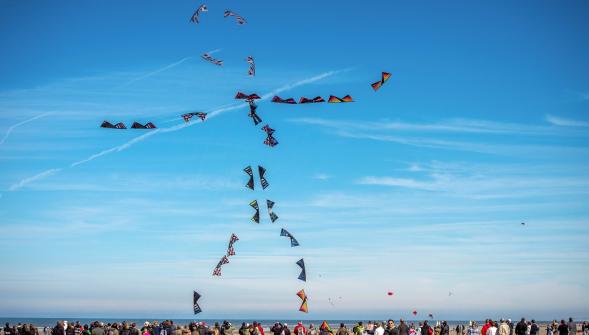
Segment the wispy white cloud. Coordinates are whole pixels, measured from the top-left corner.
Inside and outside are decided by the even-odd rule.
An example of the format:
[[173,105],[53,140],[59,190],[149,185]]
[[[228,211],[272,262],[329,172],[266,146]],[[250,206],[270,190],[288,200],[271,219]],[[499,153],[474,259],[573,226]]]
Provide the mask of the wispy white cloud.
[[15,191],[35,181],[40,180],[55,174],[61,171],[63,169],[57,168],[55,169],[50,169],[28,178],[23,179],[16,183],[11,186],[10,186],[9,190],[11,191]]
[[18,127],[33,121],[47,116],[52,114],[51,112],[47,112],[28,119],[20,122],[9,127],[4,136],[0,141],[0,145],[2,145],[13,131]]
[[587,121],[583,121],[571,119],[564,118],[548,114],[547,116],[546,114],[546,121],[547,121],[552,124],[557,126],[572,127],[589,127],[589,122]]
[[324,181],[332,178],[332,176],[324,173],[318,173],[314,175],[313,174],[313,179],[321,180]]

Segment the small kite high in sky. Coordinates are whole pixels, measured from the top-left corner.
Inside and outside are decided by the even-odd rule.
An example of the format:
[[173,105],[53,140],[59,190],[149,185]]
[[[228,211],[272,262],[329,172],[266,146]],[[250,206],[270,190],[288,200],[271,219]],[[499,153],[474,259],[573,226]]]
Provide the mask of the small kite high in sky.
[[245,19],[239,15],[234,12],[230,10],[226,10],[224,13],[224,17],[233,16],[234,16],[238,24],[241,25],[247,23]]
[[260,179],[260,183],[262,187],[262,189],[266,189],[269,185],[268,181],[265,178],[266,169],[264,167],[260,166],[258,166],[258,170]]
[[195,291],[193,291],[193,310],[195,315],[201,312],[203,312],[202,311],[199,305],[198,306],[198,301],[200,298],[201,297],[200,294]]
[[416,311],[418,310],[413,310],[412,314],[415,316],[416,316],[418,312]]
[[283,99],[278,96],[274,96],[271,101],[275,103],[292,104],[296,104],[296,101],[292,98]]
[[299,276],[298,277],[299,280],[306,281],[306,270],[304,260],[302,257],[300,260],[295,263],[300,267],[301,267],[301,272]]
[[337,97],[332,95],[331,94],[328,100],[328,103],[338,103],[353,102],[353,100],[351,96],[349,95],[347,95],[342,98]]
[[125,125],[121,122],[120,122],[115,125],[114,125],[107,121],[104,121],[101,125],[100,127],[104,128],[115,129],[127,129]]
[[259,224],[260,222],[260,213],[258,204],[257,200],[253,200],[249,205],[253,208],[254,208],[256,212],[255,213],[252,217],[251,220]]
[[270,125],[266,125],[261,129],[267,134],[267,138],[264,140],[264,144],[269,145],[267,146],[273,147],[279,144],[279,142],[273,137],[273,133],[276,131],[268,126]]
[[278,218],[278,217],[273,211],[273,207],[275,203],[273,201],[269,200],[267,200],[267,207],[270,219],[273,224]]
[[326,101],[321,97],[319,96],[316,97],[312,99],[309,99],[305,97],[301,97],[299,101],[299,104],[314,103],[321,103]]
[[133,129],[154,129],[157,127],[151,122],[149,122],[144,125],[141,124],[137,122],[134,122],[131,127]]
[[190,113],[189,113],[181,115],[183,119],[186,123],[188,123],[192,117],[196,116],[200,118],[204,122],[207,116],[207,113],[201,112],[192,112]]
[[302,300],[301,307],[300,305],[299,311],[306,313],[308,313],[307,297],[304,291],[304,289],[303,289],[298,292],[297,291],[297,296]]
[[246,166],[248,167],[244,168],[244,172],[248,174],[249,178],[249,179],[245,186],[250,189],[253,190],[254,190],[254,181],[253,172],[251,166]]
[[206,12],[208,11],[206,6],[207,5],[203,4],[198,7],[198,8],[194,13],[189,21],[197,24],[199,23],[199,16],[201,12]]
[[428,314],[428,315],[430,319],[433,319],[434,317],[435,316],[431,313]]
[[253,57],[252,56],[248,56],[246,59],[250,66],[248,71],[248,75],[253,76],[255,76],[255,62]]
[[391,291],[390,291],[388,292],[387,293],[388,296],[392,296],[395,294]]
[[234,250],[233,245],[236,241],[239,241],[239,239],[236,234],[232,233],[232,235],[229,242],[227,253],[227,257],[236,255]]
[[204,53],[201,57],[205,60],[211,63],[216,65],[221,66],[223,65],[223,61],[221,60],[216,59],[211,56],[207,53]]
[[391,74],[386,72],[382,72],[381,79],[381,80],[372,84],[371,83],[372,88],[376,91],[391,77]]
[[280,236],[282,236],[290,238],[291,242],[291,247],[295,247],[300,245],[299,244],[298,242],[294,237],[294,236],[284,229],[282,227],[281,231]]

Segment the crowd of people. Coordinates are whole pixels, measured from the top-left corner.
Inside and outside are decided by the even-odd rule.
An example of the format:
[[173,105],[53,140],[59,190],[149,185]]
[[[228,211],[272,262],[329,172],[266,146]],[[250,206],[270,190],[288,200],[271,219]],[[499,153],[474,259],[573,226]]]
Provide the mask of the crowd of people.
[[[54,327],[38,328],[31,324],[5,325],[2,335],[237,335],[267,335],[297,335],[451,335],[516,335],[540,335],[540,327],[535,320],[527,321],[523,317],[516,325],[509,319],[495,321],[488,319],[480,326],[474,321],[470,321],[467,325],[459,324],[451,328],[446,321],[438,321],[433,327],[426,321],[418,323],[407,323],[402,319],[396,324],[394,320],[379,322],[370,321],[366,324],[359,322],[349,329],[343,322],[334,331],[326,321],[317,327],[313,323],[306,327],[300,321],[291,330],[288,324],[277,322],[266,330],[259,322],[243,323],[237,328],[227,321],[208,325],[204,322],[192,322],[187,325],[175,325],[172,320],[145,322],[141,327],[134,323],[104,323],[97,321],[83,325],[79,322],[58,321]],[[584,322],[578,327],[571,317],[568,322],[554,320],[546,325],[546,335],[576,335],[579,331],[584,335],[589,335],[589,322]]]

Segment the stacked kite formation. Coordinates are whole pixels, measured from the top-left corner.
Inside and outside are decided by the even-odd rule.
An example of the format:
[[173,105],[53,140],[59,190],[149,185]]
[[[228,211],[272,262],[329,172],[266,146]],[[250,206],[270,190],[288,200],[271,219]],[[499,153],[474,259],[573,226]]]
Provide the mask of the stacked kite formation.
[[[245,94],[239,91],[234,98],[248,102],[249,108],[248,115],[256,126],[262,122],[262,118],[257,113],[257,105],[254,100],[262,99],[256,94]],[[226,254],[221,259],[213,272],[213,276],[221,276],[221,267],[229,262],[229,257],[236,255],[233,245],[238,239],[237,235],[232,234]],[[263,143],[271,147],[277,146],[278,142],[274,136],[275,131],[267,123],[262,129],[266,134],[266,138]],[[201,4],[189,19],[191,23],[200,24],[200,14],[208,11],[207,5]],[[350,94],[341,97],[330,95],[326,103],[342,103],[355,102]],[[297,294],[301,301],[300,311],[308,314],[308,297],[302,288]],[[319,95],[313,98],[300,97],[298,104],[324,103],[326,100]],[[224,17],[234,17],[238,25],[242,25],[248,22],[242,16],[230,10],[225,10]],[[387,72],[381,72],[381,80],[370,85],[375,92],[392,76]],[[254,179],[254,174],[251,166],[247,166],[244,170],[250,178],[245,186],[253,191],[255,186]],[[207,116],[205,112],[182,114],[183,121],[188,122],[195,116],[204,121]],[[260,223],[260,210],[257,200],[253,200],[249,205],[256,211],[250,220]],[[272,200],[266,199],[266,204],[271,222],[275,222],[279,217],[272,211],[275,204]],[[269,185],[264,176],[267,170],[258,165],[258,172],[261,186],[264,191]],[[290,238],[291,247],[299,246],[299,242],[286,229],[281,228],[280,236]],[[295,105],[297,102],[293,97],[284,99],[278,96],[274,96],[271,101],[277,103]],[[302,269],[297,279],[306,282],[306,271],[304,259],[302,258],[295,263]],[[256,72],[256,66],[253,56],[247,56],[246,60],[249,65],[248,75],[254,77]],[[221,67],[224,61],[212,57],[210,52],[201,56],[204,60]],[[199,294],[194,290],[193,297],[194,314],[200,313],[201,309],[198,304]],[[113,125],[105,121],[102,128],[127,129],[123,123]],[[145,125],[134,123],[132,128],[141,129],[156,128],[151,122]],[[330,330],[329,326],[325,321],[320,327]]]
[[[120,122],[114,125],[107,121],[103,121],[103,122],[100,127],[102,128],[117,129],[127,129],[127,128],[124,123]],[[137,122],[133,122],[132,126],[129,128],[136,129],[154,129],[157,127],[151,122],[149,122],[144,125],[141,124]]]
[[234,243],[239,240],[239,239],[236,234],[232,234],[228,246],[226,255],[224,255],[218,263],[213,272],[213,276],[220,276],[222,275],[221,271],[221,267],[224,265],[229,263],[229,259],[228,257],[236,255],[233,246]]
[[304,289],[301,289],[298,293],[297,291],[297,296],[302,300],[301,305],[299,309],[299,311],[306,313],[308,313],[307,297],[304,291]]
[[[346,95],[342,98],[332,95],[330,95],[327,103],[337,103],[354,102],[353,98],[349,95]],[[302,96],[299,100],[299,104],[317,103],[321,103],[326,101],[320,96],[316,96],[315,98],[310,99]],[[294,98],[290,98],[284,99],[278,96],[274,96],[271,101],[274,103],[291,104],[298,104]]]

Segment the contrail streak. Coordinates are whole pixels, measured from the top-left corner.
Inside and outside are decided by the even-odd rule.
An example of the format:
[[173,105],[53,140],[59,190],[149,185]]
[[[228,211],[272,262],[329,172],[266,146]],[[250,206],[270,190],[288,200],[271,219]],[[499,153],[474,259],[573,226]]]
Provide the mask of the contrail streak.
[[59,169],[53,169],[47,170],[36,175],[31,177],[26,178],[12,185],[9,189],[10,191],[14,191],[19,189],[34,181],[46,178],[47,177],[57,173],[61,171],[62,169],[57,168]]
[[[135,144],[155,135],[161,133],[165,133],[174,132],[198,124],[202,124],[199,122],[183,123],[170,127],[157,129],[136,137],[123,144],[107,149],[76,162],[70,164],[70,168],[86,163],[114,152],[119,152],[127,149]],[[277,88],[266,94],[262,95],[261,100],[266,100],[278,93],[292,89],[302,85],[309,84],[342,72],[348,71],[348,69],[333,71],[327,72],[290,84]],[[10,191],[15,191],[32,182],[48,177],[61,171],[63,169],[52,169],[22,180],[9,188]],[[214,118],[226,112],[247,107],[248,103],[238,103],[227,106],[228,105],[221,106],[212,110],[208,111],[207,119]]]
[[160,73],[181,64],[186,61],[190,59],[192,59],[192,57],[186,57],[174,63],[170,64],[152,72],[146,74],[137,78],[133,79],[126,83],[118,87],[119,88],[127,87],[133,83],[147,78]]
[[1,141],[0,139],[0,145],[2,145],[6,140],[9,136],[13,130],[20,126],[35,120],[49,115],[53,113],[49,112],[48,112],[36,116],[26,120],[20,122],[8,128],[8,129]]

